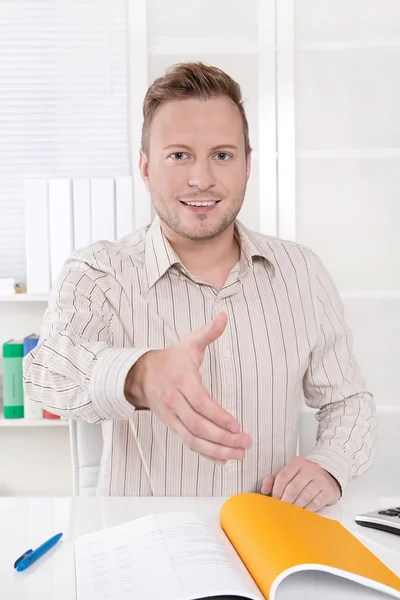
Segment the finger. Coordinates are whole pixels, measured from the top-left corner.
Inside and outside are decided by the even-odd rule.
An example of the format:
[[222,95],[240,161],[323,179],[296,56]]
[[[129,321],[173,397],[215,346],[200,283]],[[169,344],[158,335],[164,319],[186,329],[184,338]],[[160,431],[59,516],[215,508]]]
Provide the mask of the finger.
[[182,339],[182,343],[191,345],[194,344],[202,351],[204,351],[206,347],[222,335],[227,325],[227,314],[222,312],[215,317],[211,323],[195,331],[191,332]]
[[[214,460],[214,462],[220,466],[225,466],[227,462],[227,460]],[[209,459],[211,458],[204,455],[200,454],[198,454],[207,460],[209,461],[213,459]]]
[[310,483],[313,479],[314,475],[310,473],[308,469],[303,466],[294,477],[287,484],[282,494],[281,499],[282,501],[287,502],[293,504],[298,497],[302,492]]
[[272,496],[278,499],[282,499],[283,494],[287,486],[294,478],[297,475],[301,468],[301,463],[295,460],[287,465],[276,475],[272,492]]
[[304,508],[312,502],[318,495],[323,489],[322,482],[318,483],[318,479],[312,479],[309,484],[304,487],[293,503],[295,505]]
[[177,400],[177,404],[175,409],[175,413],[183,423],[188,430],[195,436],[221,445],[236,448],[250,449],[251,444],[251,438],[247,435],[241,432],[233,433],[217,425],[213,422],[194,410],[192,406],[181,393]]
[[214,443],[195,436],[189,431],[176,415],[171,415],[170,420],[170,426],[181,438],[187,447],[193,451],[215,461],[240,460],[244,459],[245,450],[240,448],[231,448]]
[[272,474],[268,476],[263,480],[261,491],[262,494],[270,495],[271,494],[275,479],[275,474]]
[[321,490],[304,508],[312,512],[316,512],[322,510],[327,504],[327,499],[326,492],[325,490]]
[[196,412],[215,424],[220,427],[233,433],[238,433],[240,430],[240,424],[230,413],[225,410],[209,396],[201,381],[200,373],[196,372],[192,377],[183,377],[179,385],[178,389]]

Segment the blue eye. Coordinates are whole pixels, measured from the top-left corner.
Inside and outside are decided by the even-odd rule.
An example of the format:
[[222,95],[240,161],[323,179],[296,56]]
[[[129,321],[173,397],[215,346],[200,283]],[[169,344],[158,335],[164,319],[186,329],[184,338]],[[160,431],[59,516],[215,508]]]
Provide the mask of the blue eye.
[[176,152],[172,154],[171,153],[171,157],[175,159],[176,160],[182,160],[186,155],[186,153],[182,152]]
[[216,155],[217,159],[220,161],[225,161],[229,159],[230,157],[230,155],[228,153],[224,152],[218,152]]

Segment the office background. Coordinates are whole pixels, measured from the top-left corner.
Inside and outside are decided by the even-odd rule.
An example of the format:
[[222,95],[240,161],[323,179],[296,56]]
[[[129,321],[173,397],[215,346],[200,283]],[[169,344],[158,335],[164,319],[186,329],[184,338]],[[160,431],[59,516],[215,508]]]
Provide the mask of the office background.
[[[149,199],[138,176],[137,163],[141,123],[141,103],[148,85],[170,65],[183,60],[200,60],[223,68],[241,83],[254,151],[251,178],[240,219],[251,228],[308,245],[320,255],[336,281],[344,302],[347,320],[354,333],[355,352],[376,400],[381,426],[381,441],[377,462],[372,473],[376,479],[395,476],[398,469],[400,418],[398,374],[400,323],[400,238],[398,234],[400,174],[400,3],[396,0],[219,0],[65,0],[1,0],[0,13],[0,277],[26,278],[25,179],[132,177],[134,226],[142,224],[151,215]],[[4,422],[0,419],[0,495],[71,495],[71,475],[68,427],[59,423]],[[39,331],[47,296],[27,296],[0,298],[0,342]],[[305,409],[302,414],[300,448],[306,451],[315,435],[315,414]]]

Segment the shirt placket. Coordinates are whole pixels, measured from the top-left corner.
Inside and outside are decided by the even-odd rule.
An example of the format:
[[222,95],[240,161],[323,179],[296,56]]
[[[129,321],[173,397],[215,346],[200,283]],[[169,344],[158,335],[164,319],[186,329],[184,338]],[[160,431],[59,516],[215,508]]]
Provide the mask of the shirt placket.
[[[224,334],[216,340],[216,388],[221,402],[221,406],[235,418],[237,418],[237,409],[235,392],[234,387],[234,372],[232,338],[230,329],[231,325],[228,318],[228,322]],[[237,265],[231,272],[224,286],[215,297],[213,312],[213,318],[222,311],[227,313],[227,298],[237,292],[241,284],[239,280],[239,266]],[[234,460],[229,460],[222,468],[222,495],[229,495],[237,492],[237,477],[238,461]]]

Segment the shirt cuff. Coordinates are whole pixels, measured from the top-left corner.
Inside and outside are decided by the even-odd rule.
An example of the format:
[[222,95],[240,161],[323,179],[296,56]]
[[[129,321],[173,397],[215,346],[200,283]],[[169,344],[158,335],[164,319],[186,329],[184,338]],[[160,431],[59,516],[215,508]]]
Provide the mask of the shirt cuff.
[[101,418],[108,420],[128,420],[132,418],[135,410],[125,397],[124,391],[126,378],[132,366],[146,353],[152,349],[148,348],[141,349],[121,348],[109,348],[102,351],[97,355],[89,383],[90,397],[94,408]]
[[342,495],[350,478],[351,472],[351,466],[345,455],[339,450],[333,447],[329,447],[320,445],[315,447],[311,452],[311,453],[304,457],[308,460],[317,463],[322,468],[332,475],[337,481],[341,489]]

